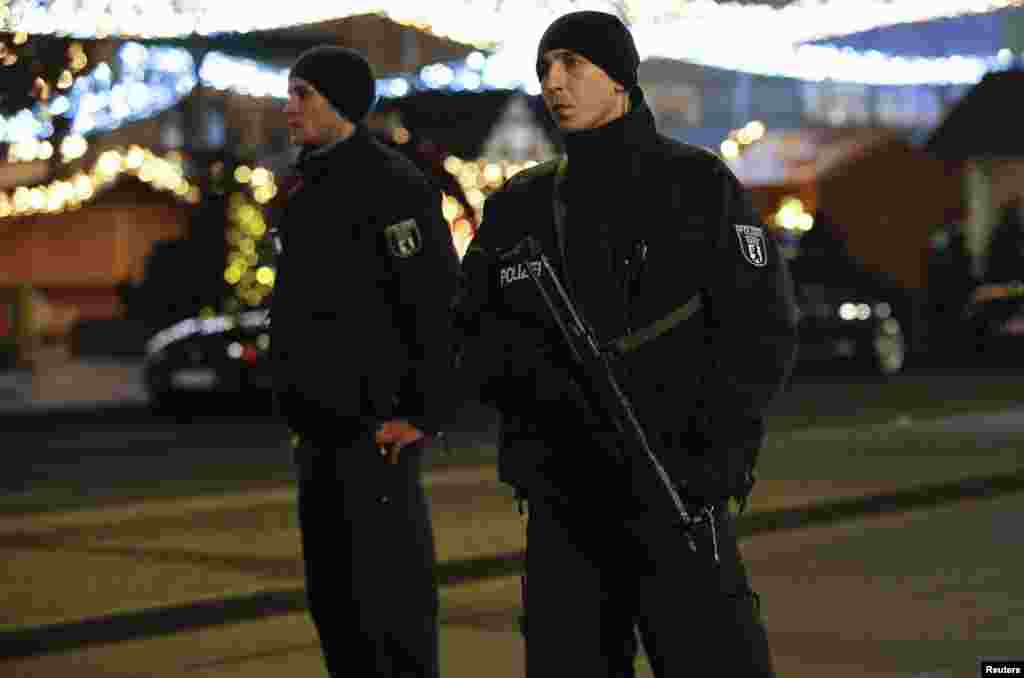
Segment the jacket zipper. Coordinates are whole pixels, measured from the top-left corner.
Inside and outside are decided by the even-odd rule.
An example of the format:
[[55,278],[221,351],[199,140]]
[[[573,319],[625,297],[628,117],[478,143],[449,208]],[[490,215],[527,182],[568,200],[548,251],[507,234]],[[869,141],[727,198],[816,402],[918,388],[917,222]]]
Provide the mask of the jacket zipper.
[[624,274],[623,294],[625,329],[625,335],[632,333],[632,290],[634,283],[638,281],[643,271],[646,262],[647,244],[643,239],[633,242],[632,250],[624,260]]
[[[647,246],[645,240],[638,240],[633,243],[631,251],[624,260],[623,298],[624,308],[624,322],[625,330],[623,336],[627,336],[633,332],[632,295],[634,283],[638,281],[646,262]],[[632,378],[632,371],[624,363],[624,371],[628,378]]]

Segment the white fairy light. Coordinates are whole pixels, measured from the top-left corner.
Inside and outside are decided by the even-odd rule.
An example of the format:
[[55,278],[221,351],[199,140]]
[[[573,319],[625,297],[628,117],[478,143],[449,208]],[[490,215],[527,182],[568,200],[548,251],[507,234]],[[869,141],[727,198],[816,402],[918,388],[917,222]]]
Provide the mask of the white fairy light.
[[[428,5],[420,0],[389,0],[386,4],[378,0],[295,0],[285,3],[257,3],[238,13],[236,4],[219,0],[196,0],[186,3],[170,3],[165,0],[126,0],[87,2],[64,0],[9,0],[7,13],[0,21],[0,30],[93,37],[100,33],[125,37],[165,37],[259,30],[325,21],[359,14],[378,14],[463,43],[489,46],[512,41],[566,12],[581,9],[615,10],[622,2],[566,0],[525,0],[497,3],[492,0],[434,0]],[[1019,0],[801,0],[780,7],[705,0],[649,0],[628,3],[632,26],[659,25],[672,28],[683,51],[690,40],[706,34],[720,39],[745,27],[756,34],[760,45],[770,40],[793,45],[818,38],[851,33],[889,25],[988,12],[1022,4]]]
[[[737,71],[815,81],[828,79],[869,84],[964,84],[976,82],[984,72],[1003,63],[994,54],[986,58],[959,56],[935,59],[905,59],[804,44],[811,41],[890,25],[983,13],[1024,5],[1024,0],[797,0],[781,7],[706,0],[649,0],[628,3],[629,20],[643,58],[657,56]],[[233,3],[211,0],[169,3],[165,0],[8,0],[6,14],[0,17],[0,31],[77,36],[166,37],[248,32],[331,20],[361,14],[377,14],[455,41],[498,51],[487,59],[474,52],[467,66],[480,75],[482,88],[518,88],[534,94],[540,90],[533,68],[534,52],[541,31],[554,17],[577,9],[600,9],[616,12],[623,2],[575,0],[518,0],[514,3],[479,0],[389,0],[385,10],[380,0],[293,0],[287,3],[257,3],[240,14]],[[430,73],[428,88],[475,89],[475,78],[438,70]],[[253,73],[248,88],[253,92],[279,92],[280,83],[275,75],[266,80]],[[388,96],[401,96],[418,88],[419,83],[405,78],[393,81],[383,89]],[[143,60],[144,48],[124,57]],[[757,51],[743,48],[756,43]]]
[[195,86],[191,55],[186,50],[178,48],[145,48],[135,43],[128,43],[119,50],[117,75],[106,63],[101,63],[90,73],[78,77],[68,92],[55,98],[47,105],[40,105],[33,109],[25,109],[6,119],[0,115],[0,143],[18,143],[30,139],[45,139],[54,133],[50,116],[65,116],[71,119],[71,131],[76,134],[88,134],[115,129],[126,122],[149,117],[174,105]]

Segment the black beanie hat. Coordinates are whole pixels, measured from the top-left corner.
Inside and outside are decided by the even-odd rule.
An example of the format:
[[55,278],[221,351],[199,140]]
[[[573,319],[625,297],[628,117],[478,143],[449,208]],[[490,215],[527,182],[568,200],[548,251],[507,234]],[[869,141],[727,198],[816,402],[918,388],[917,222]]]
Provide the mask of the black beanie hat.
[[290,76],[305,79],[342,115],[353,123],[360,123],[371,109],[376,99],[376,81],[371,66],[361,54],[349,48],[327,45],[322,45],[309,49],[301,54],[290,70]]
[[595,11],[578,11],[564,15],[553,22],[544,33],[539,44],[537,56],[537,75],[542,81],[544,72],[543,55],[552,49],[568,49],[583,56],[601,68],[614,80],[629,89],[637,85],[638,78],[639,56],[633,37],[628,29],[619,18],[612,14]]

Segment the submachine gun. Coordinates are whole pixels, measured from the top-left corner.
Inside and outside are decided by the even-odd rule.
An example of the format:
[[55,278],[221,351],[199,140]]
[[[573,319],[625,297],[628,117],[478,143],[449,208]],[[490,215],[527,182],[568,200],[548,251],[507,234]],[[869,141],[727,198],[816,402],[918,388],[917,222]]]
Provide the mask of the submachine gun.
[[617,380],[612,364],[617,351],[612,347],[603,347],[598,341],[594,332],[574,304],[538,241],[528,236],[502,255],[502,260],[521,264],[535,285],[553,321],[557,324],[575,362],[581,370],[596,410],[613,426],[636,473],[648,476],[642,480],[651,481],[663,491],[652,500],[657,513],[677,528],[685,537],[691,550],[697,551],[693,534],[698,527],[710,528],[715,561],[719,560],[713,508],[704,506],[692,514],[664,467],[652,450],[643,427],[637,418],[632,404]]

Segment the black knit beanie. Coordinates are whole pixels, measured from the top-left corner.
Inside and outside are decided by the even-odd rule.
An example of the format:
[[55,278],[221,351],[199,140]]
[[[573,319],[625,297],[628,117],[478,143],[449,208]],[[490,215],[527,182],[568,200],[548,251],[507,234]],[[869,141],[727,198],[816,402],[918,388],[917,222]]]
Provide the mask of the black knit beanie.
[[629,89],[637,85],[638,78],[639,56],[633,37],[628,29],[619,18],[611,14],[595,11],[578,11],[564,15],[553,22],[544,33],[539,44],[536,65],[538,76],[542,81],[545,70],[542,58],[545,53],[554,49],[568,49],[583,56],[604,70],[611,78]]
[[371,109],[376,100],[376,84],[372,67],[362,55],[352,49],[328,45],[322,45],[311,48],[301,54],[290,70],[290,76],[305,79],[343,116],[353,123],[360,123]]

